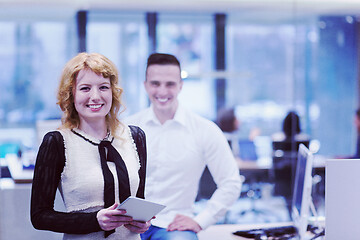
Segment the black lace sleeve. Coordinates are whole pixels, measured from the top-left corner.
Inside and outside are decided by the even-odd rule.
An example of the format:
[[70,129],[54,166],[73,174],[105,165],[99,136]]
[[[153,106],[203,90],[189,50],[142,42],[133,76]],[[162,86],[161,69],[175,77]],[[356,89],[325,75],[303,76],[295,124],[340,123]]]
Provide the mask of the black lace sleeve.
[[59,212],[54,210],[54,202],[57,188],[60,182],[61,174],[65,164],[65,156],[64,141],[60,132],[54,131],[46,134],[40,147],[37,156],[33,179],[31,199],[31,222],[36,229],[65,233],[76,234],[84,234],[99,231],[101,230],[96,217],[97,212],[91,213],[71,213]]
[[140,198],[145,198],[144,196],[145,188],[146,168],[147,155],[146,148],[146,136],[144,132],[141,128],[134,126],[130,125],[131,133],[136,145],[140,161],[140,166],[139,173],[140,181],[138,190],[136,196]]

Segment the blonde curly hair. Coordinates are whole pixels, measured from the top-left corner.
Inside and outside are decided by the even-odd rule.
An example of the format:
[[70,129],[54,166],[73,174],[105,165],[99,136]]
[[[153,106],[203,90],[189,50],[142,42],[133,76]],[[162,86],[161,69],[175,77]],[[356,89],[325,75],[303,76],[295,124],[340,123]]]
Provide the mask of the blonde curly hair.
[[117,117],[122,107],[124,107],[121,100],[123,89],[118,86],[119,78],[117,69],[113,62],[104,56],[98,53],[87,53],[83,52],[78,54],[66,63],[61,76],[57,94],[57,103],[63,112],[62,121],[62,128],[67,128],[71,129],[79,127],[80,121],[78,113],[75,108],[74,103],[74,98],[73,93],[77,77],[79,72],[84,69],[89,69],[95,73],[100,74],[105,78],[109,78],[112,92],[112,105],[110,110],[106,117],[106,122],[110,131],[114,134],[120,125],[120,122]]

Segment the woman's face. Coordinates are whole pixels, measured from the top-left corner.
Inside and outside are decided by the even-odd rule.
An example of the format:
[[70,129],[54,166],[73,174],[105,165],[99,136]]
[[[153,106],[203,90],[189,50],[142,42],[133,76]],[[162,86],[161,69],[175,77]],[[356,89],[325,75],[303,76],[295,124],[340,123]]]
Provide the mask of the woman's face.
[[105,78],[101,75],[95,73],[89,69],[82,69],[78,74],[73,94],[74,96],[74,102],[75,108],[78,113],[80,119],[80,123],[84,121],[90,122],[99,121],[105,121],[105,117],[109,112],[111,108],[112,102],[112,93],[111,86],[109,78]]

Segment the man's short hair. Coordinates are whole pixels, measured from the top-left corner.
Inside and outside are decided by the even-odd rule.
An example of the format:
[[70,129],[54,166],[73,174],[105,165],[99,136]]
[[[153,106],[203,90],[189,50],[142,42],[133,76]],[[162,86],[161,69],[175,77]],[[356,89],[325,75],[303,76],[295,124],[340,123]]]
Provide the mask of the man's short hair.
[[153,53],[148,57],[147,64],[147,68],[152,65],[158,64],[161,65],[166,65],[170,64],[171,65],[175,65],[179,67],[180,69],[180,63],[176,57],[174,55],[161,53]]

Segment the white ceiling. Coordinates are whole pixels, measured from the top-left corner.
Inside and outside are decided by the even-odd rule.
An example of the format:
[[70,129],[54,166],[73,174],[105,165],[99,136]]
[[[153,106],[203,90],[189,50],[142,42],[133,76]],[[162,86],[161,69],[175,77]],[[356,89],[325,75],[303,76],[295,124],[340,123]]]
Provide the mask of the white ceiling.
[[155,11],[160,12],[164,11],[189,12],[215,12],[232,13],[246,17],[247,16],[254,18],[281,18],[298,17],[316,15],[360,15],[360,0],[0,0],[0,19],[8,18],[12,18],[36,17],[40,11],[43,18],[45,9],[49,16],[55,18],[73,14],[76,11],[80,9],[87,10],[101,9],[108,10],[141,11]]

